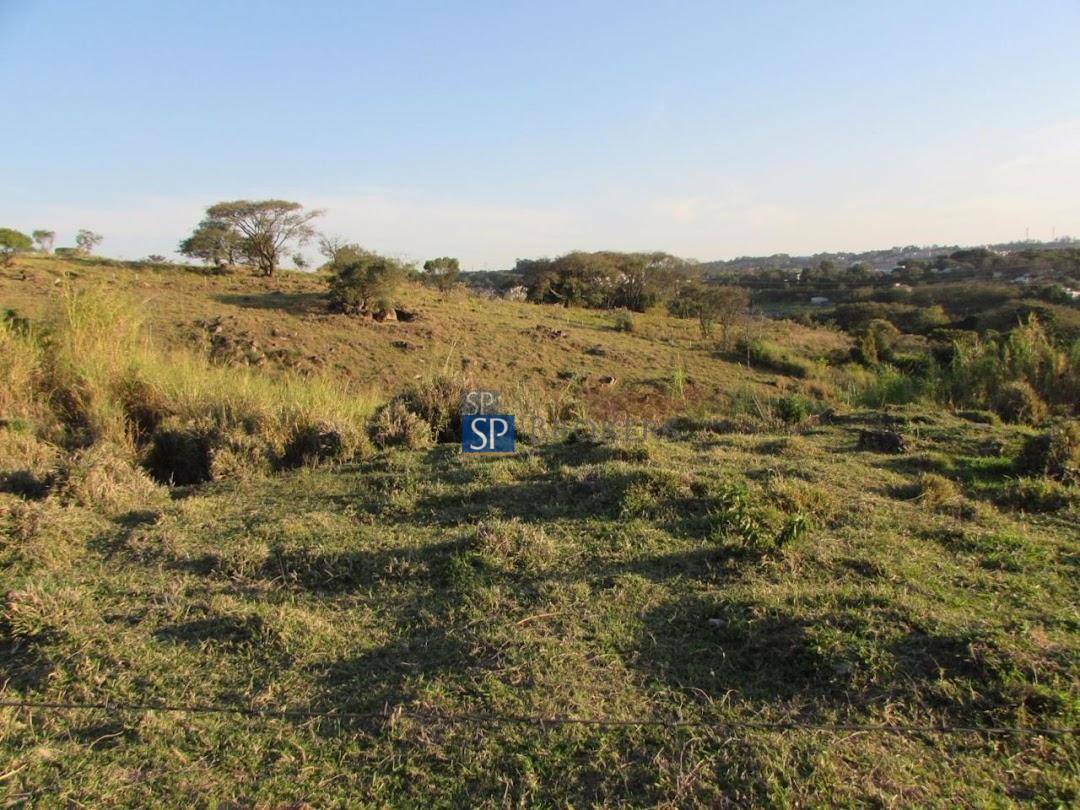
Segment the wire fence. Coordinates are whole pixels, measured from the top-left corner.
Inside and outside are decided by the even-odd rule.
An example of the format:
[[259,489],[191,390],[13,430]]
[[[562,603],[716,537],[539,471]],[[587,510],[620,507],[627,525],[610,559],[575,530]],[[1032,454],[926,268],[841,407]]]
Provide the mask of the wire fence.
[[617,719],[596,717],[550,716],[489,713],[444,713],[389,706],[377,711],[363,712],[302,709],[272,709],[218,705],[146,703],[0,700],[0,707],[32,711],[36,710],[57,712],[74,711],[148,714],[152,712],[197,715],[227,715],[286,720],[327,719],[360,723],[409,719],[433,724],[524,725],[539,727],[586,726],[609,728],[645,727],[671,729],[794,731],[807,731],[909,735],[963,735],[1060,737],[1080,735],[1078,727],[991,726],[834,723],[811,723],[798,721],[706,720],[683,721],[654,718]]

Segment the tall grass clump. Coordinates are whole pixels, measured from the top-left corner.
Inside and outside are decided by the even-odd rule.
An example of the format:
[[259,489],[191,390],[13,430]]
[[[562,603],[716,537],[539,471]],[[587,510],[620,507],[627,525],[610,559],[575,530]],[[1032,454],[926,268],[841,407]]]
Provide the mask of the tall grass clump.
[[886,404],[903,404],[925,398],[959,409],[986,410],[1009,422],[1036,424],[1043,422],[1052,410],[1074,411],[1080,399],[1080,340],[1065,346],[1060,346],[1033,316],[1005,334],[966,334],[952,340],[947,361],[938,364],[932,357],[910,367],[898,363],[859,367],[848,366],[842,371],[848,382],[849,400],[876,408]]
[[806,378],[814,375],[817,366],[812,361],[796,354],[770,341],[758,338],[749,340],[741,340],[736,347],[740,357],[744,357],[749,366],[768,370],[798,378]]
[[1066,347],[1058,346],[1039,321],[1033,316],[1004,335],[969,336],[954,342],[951,360],[941,371],[936,382],[939,398],[960,407],[988,407],[1008,421],[1038,422],[1046,417],[1046,402],[1072,408],[1080,398],[1080,346],[1077,341]]
[[130,437],[121,403],[115,394],[115,385],[133,365],[142,361],[150,350],[142,330],[142,319],[131,302],[123,297],[95,289],[78,290],[66,286],[60,293],[57,304],[45,322],[39,341],[42,352],[42,374],[38,381],[50,408],[65,427],[69,444],[85,446],[104,441],[121,446],[130,445]]
[[3,383],[0,387],[0,420],[29,420],[38,414],[39,408],[35,407],[34,388],[41,371],[41,352],[30,336],[29,328],[12,313],[5,313],[5,317],[0,317],[0,379]]
[[143,463],[160,483],[192,483],[257,467],[288,467],[353,457],[367,447],[366,426],[376,404],[373,392],[354,393],[329,378],[302,378],[289,374],[274,376],[254,369],[218,367],[202,356],[182,351],[162,352],[150,343],[137,309],[130,301],[92,289],[79,291],[67,288],[39,331],[17,328],[7,321],[0,328],[0,367],[14,383],[0,394],[0,417],[13,414],[60,426],[49,438],[69,450],[107,444],[127,459]]
[[867,369],[864,374],[858,376],[858,381],[852,387],[852,401],[861,406],[879,408],[889,404],[907,404],[917,401],[926,394],[928,387],[926,380],[907,374],[891,365],[883,365],[873,369]]

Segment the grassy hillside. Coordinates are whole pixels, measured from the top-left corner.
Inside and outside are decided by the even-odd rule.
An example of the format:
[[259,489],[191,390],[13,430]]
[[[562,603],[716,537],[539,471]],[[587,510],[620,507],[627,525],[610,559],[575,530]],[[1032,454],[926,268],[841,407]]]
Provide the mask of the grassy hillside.
[[[815,361],[849,348],[840,334],[777,322],[754,324],[752,366],[697,336],[694,324],[655,314],[636,316],[632,333],[615,331],[609,315],[410,290],[408,323],[372,323],[325,312],[319,279],[290,273],[274,280],[32,259],[0,272],[0,304],[28,320],[7,324],[0,367],[11,384],[0,399],[0,562],[5,592],[0,621],[0,682],[4,701],[241,708],[248,715],[184,711],[0,709],[0,778],[13,803],[141,806],[157,803],[264,805],[739,805],[874,804],[888,806],[1076,805],[1080,788],[1080,742],[1075,735],[855,731],[830,726],[1080,727],[1080,629],[1077,625],[1080,498],[1074,479],[1027,462],[1044,430],[924,405],[869,409],[855,371]],[[451,445],[378,449],[365,431],[380,402],[447,370],[514,397],[571,398],[588,417],[652,416],[666,427],[644,439],[523,444],[512,457],[468,458]],[[152,479],[152,457],[166,437],[215,441],[211,482],[171,487]],[[860,432],[890,430],[904,437],[906,453],[860,449]],[[553,722],[552,718],[616,721],[608,725]],[[314,435],[316,452],[289,455]]]
[[[283,272],[276,278],[207,274],[198,268],[110,266],[93,261],[29,257],[0,272],[0,303],[32,319],[46,312],[61,285],[100,288],[133,299],[143,312],[155,340],[162,345],[210,349],[213,328],[220,325],[225,361],[249,362],[247,349],[254,343],[253,360],[272,370],[291,369],[306,373],[326,372],[363,389],[373,384],[388,395],[416,378],[437,370],[467,368],[482,385],[507,393],[522,385],[558,392],[569,389],[606,413],[666,414],[684,409],[688,402],[711,402],[747,387],[776,389],[775,376],[748,372],[735,358],[720,359],[713,345],[700,342],[696,321],[671,319],[661,312],[633,316],[634,332],[617,332],[611,313],[490,300],[460,291],[442,294],[421,286],[410,286],[403,295],[404,307],[417,315],[413,322],[375,323],[328,312],[325,278],[311,274]],[[846,348],[850,339],[833,331],[764,322],[756,327],[763,336],[783,334],[784,343],[815,359]],[[601,377],[616,377],[615,386],[598,384]],[[680,392],[671,391],[677,376],[685,379]]]

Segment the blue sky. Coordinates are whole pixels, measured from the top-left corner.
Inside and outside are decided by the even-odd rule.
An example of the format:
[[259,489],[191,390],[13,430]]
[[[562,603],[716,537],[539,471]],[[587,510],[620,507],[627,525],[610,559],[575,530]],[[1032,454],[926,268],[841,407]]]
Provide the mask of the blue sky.
[[208,204],[222,199],[284,197],[327,209],[323,228],[378,250],[416,260],[450,253],[475,270],[509,266],[515,258],[583,249],[662,249],[701,260],[747,254],[869,248],[898,244],[975,243],[1080,232],[1080,2],[887,3],[561,2],[170,2],[0,0],[0,65],[5,101],[0,137],[0,225],[21,228],[53,227],[67,244],[80,226],[104,233],[103,253],[129,257],[171,252]]

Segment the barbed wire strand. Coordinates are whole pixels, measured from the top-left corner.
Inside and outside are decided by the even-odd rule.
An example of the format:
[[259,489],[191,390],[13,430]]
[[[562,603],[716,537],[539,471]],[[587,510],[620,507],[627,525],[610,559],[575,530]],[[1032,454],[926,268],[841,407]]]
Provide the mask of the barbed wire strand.
[[906,735],[980,734],[984,735],[1071,736],[1080,734],[1080,727],[989,726],[832,723],[808,723],[796,721],[682,721],[653,718],[618,719],[589,717],[521,715],[492,713],[441,713],[397,707],[368,712],[334,711],[299,709],[269,709],[216,705],[103,702],[28,701],[0,700],[0,707],[26,710],[61,711],[95,711],[148,714],[152,713],[236,715],[272,719],[295,720],[322,719],[361,721],[391,720],[405,718],[433,723],[486,725],[587,726],[611,728],[644,727],[676,729],[709,729],[787,731],[815,731],[845,733],[876,733]]

